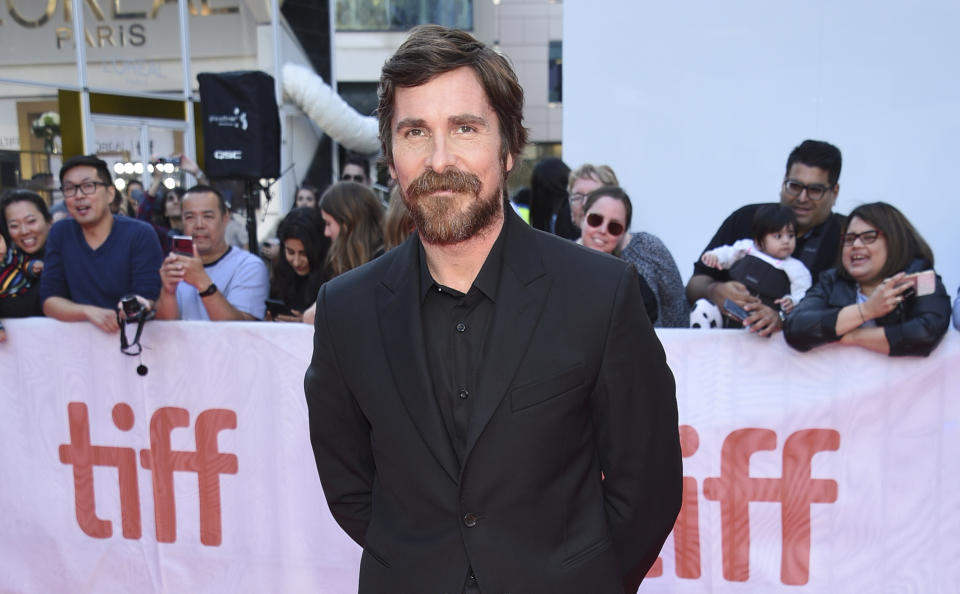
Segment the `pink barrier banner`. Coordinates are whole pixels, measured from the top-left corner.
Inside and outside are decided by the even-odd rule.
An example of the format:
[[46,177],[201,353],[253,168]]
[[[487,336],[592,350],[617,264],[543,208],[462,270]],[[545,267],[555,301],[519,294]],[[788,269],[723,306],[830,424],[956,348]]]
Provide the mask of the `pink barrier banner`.
[[[0,345],[0,592],[235,592],[355,593],[360,550],[330,518],[313,462],[302,384],[312,347],[312,328],[296,324],[147,322],[141,358],[121,354],[118,335],[107,335],[88,324],[31,319],[5,320],[9,341]],[[743,332],[666,330],[659,332],[677,381],[684,463],[684,504],[676,526],[640,592],[953,592],[960,583],[960,353],[960,336],[952,330],[929,359],[892,359],[858,349],[830,345],[803,355],[788,348],[780,336],[765,340]]]

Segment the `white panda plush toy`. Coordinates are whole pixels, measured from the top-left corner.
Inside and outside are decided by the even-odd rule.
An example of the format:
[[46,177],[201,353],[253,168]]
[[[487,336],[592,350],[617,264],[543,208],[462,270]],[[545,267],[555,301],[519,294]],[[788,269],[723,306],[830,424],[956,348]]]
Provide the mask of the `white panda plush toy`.
[[722,315],[719,308],[707,299],[698,299],[695,303],[690,315],[690,328],[723,328]]

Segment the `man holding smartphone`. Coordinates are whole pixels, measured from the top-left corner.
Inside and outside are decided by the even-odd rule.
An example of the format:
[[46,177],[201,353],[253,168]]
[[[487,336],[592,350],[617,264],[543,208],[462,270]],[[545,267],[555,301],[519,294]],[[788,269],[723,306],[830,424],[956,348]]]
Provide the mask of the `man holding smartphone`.
[[[185,235],[192,237],[192,246],[187,245],[187,238],[181,239],[183,249],[172,251],[163,262],[160,271],[162,288],[155,306],[158,319],[209,320],[262,320],[265,312],[264,301],[269,295],[269,276],[265,265],[261,259],[245,251],[228,245],[225,235],[230,216],[225,200],[218,190],[209,186],[199,185],[187,190],[182,199],[182,218]],[[192,249],[192,254],[182,253]]]

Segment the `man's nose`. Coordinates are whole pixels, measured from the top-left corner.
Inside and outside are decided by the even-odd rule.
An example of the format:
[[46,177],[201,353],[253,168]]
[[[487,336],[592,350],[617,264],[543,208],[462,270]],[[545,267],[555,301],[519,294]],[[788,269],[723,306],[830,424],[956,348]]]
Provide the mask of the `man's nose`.
[[430,168],[439,173],[454,165],[456,161],[456,157],[452,150],[452,147],[444,135],[434,135],[428,162]]

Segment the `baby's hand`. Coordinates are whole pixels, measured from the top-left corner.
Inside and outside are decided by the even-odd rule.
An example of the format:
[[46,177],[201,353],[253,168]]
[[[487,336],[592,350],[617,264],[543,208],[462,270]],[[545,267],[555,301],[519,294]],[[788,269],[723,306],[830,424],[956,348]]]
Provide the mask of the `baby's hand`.
[[719,264],[719,259],[717,255],[709,253],[704,253],[701,257],[701,262],[706,265],[712,268],[721,269],[723,268]]
[[784,314],[790,314],[794,307],[793,300],[789,297],[784,297],[779,299],[778,299],[773,302],[779,305]]

